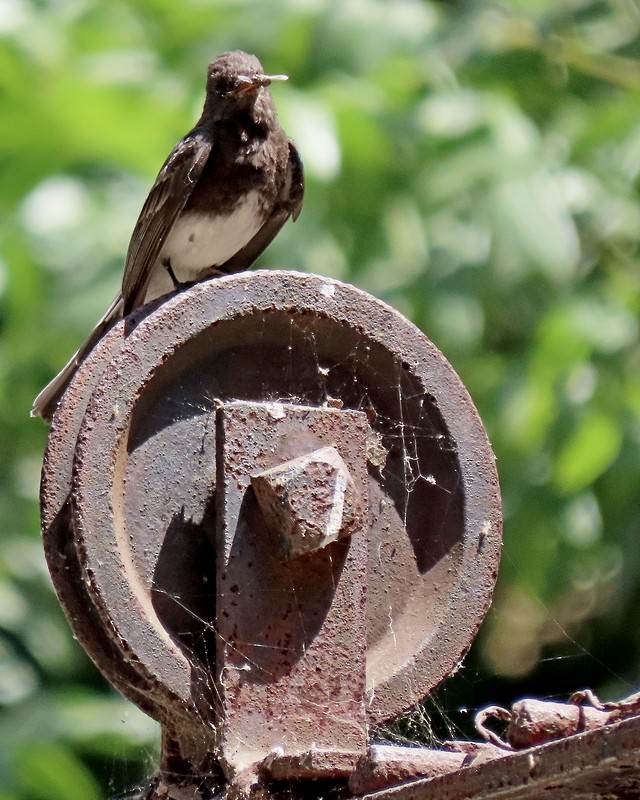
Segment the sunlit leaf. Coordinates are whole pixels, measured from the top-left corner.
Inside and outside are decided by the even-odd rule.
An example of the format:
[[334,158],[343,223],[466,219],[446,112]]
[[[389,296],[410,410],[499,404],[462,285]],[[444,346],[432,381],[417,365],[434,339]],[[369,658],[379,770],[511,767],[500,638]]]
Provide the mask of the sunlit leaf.
[[562,491],[569,492],[579,491],[593,482],[610,466],[620,451],[622,436],[619,425],[612,419],[600,413],[595,412],[583,417],[560,451],[557,462],[555,479],[558,486]]

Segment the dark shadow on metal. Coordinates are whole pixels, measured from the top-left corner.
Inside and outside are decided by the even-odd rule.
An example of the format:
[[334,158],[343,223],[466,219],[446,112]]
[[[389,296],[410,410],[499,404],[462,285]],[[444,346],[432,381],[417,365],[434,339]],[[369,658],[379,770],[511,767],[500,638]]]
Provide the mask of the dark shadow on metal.
[[264,684],[275,683],[290,671],[307,650],[320,630],[331,607],[350,544],[349,540],[336,542],[312,554],[297,557],[294,561],[279,559],[279,546],[265,525],[253,491],[249,487],[242,503],[229,560],[232,566],[226,580],[229,592],[243,595],[243,601],[236,606],[235,636],[229,643],[241,658],[253,667],[246,675],[246,682]]
[[215,491],[207,504],[201,523],[197,523],[185,518],[184,508],[171,521],[162,542],[153,576],[151,598],[156,613],[166,629],[187,654],[204,661],[208,669],[214,670],[215,632],[215,552],[211,545],[212,536],[211,532],[215,527]]

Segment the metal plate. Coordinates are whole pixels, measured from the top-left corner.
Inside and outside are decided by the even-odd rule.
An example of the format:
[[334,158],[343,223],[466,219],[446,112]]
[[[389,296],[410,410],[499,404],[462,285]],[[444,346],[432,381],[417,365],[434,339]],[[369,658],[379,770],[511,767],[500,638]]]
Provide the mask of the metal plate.
[[[368,562],[366,416],[360,412],[277,403],[232,402],[220,407],[217,420],[218,447],[217,520],[214,545],[217,566],[216,633],[217,724],[220,756],[229,777],[277,753],[300,756],[311,751],[352,753],[352,765],[366,752],[368,730],[365,707],[367,566]],[[279,545],[280,529],[270,529],[249,483],[249,474],[268,470],[305,454],[322,453],[322,445],[335,450],[351,480],[362,510],[344,539],[318,545],[308,553],[283,553]],[[305,500],[336,493],[335,475],[305,475],[302,480],[312,478],[314,491],[302,493]]]

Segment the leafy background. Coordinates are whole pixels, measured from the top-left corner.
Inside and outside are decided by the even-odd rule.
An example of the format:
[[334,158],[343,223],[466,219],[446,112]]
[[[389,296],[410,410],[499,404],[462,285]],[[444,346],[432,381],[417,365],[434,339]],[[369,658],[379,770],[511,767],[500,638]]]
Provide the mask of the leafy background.
[[[589,684],[607,697],[625,696],[640,685],[639,574],[640,355],[639,332],[640,11],[635,0],[535,0],[456,2],[405,0],[180,0],[0,0],[0,745],[0,800],[94,800],[123,791],[153,771],[158,731],[142,714],[111,692],[74,641],[49,584],[39,538],[37,491],[46,426],[27,417],[32,398],[80,342],[115,293],[131,228],[157,169],[174,142],[193,124],[202,103],[205,64],[217,53],[235,47],[258,53],[267,70],[289,73],[291,81],[274,89],[283,126],[297,139],[306,164],[307,194],[302,217],[283,231],[260,265],[299,268],[346,279],[390,302],[420,325],[453,363],[477,403],[498,457],[505,508],[505,549],[494,607],[462,671],[429,702],[434,734],[468,731],[469,711],[486,702],[509,702],[527,693],[554,697]],[[420,735],[425,718],[406,722],[406,730]]]

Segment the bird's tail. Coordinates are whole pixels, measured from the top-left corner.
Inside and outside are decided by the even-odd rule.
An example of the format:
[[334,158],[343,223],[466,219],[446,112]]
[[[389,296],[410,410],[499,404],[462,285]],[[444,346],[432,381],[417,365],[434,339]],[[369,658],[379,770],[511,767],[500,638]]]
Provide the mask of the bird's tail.
[[35,399],[31,412],[32,417],[39,416],[46,420],[50,421],[60,400],[78,369],[99,341],[114,324],[122,317],[123,307],[122,297],[119,292],[105,314],[95,327],[87,339],[58,374],[42,390]]

